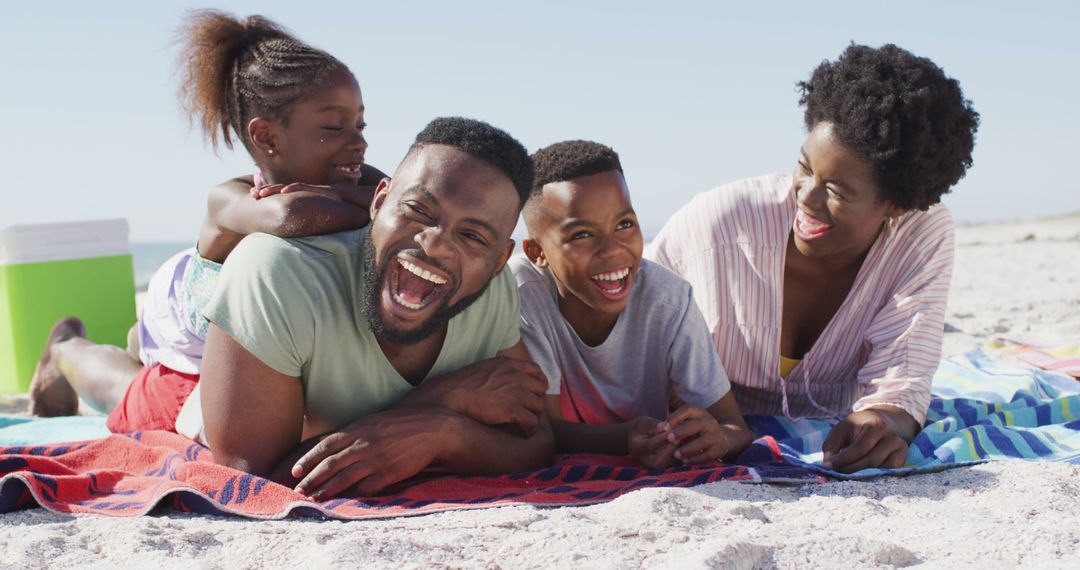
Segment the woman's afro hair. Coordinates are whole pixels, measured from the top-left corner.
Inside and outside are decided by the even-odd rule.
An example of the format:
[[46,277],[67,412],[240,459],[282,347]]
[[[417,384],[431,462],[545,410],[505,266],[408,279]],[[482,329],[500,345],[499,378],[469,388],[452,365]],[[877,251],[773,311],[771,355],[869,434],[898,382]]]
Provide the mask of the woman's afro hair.
[[900,208],[925,210],[940,200],[971,166],[975,132],[979,124],[979,115],[964,97],[959,83],[931,61],[891,44],[876,48],[851,44],[835,62],[825,61],[814,70],[809,80],[798,84],[801,94],[800,105],[805,105],[805,123],[808,130],[823,121],[832,123],[837,137],[873,166],[886,201]]

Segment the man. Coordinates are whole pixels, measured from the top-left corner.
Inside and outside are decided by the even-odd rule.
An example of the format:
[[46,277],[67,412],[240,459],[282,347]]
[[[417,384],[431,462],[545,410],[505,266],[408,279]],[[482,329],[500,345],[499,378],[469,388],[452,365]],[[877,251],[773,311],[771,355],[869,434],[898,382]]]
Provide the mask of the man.
[[458,118],[435,119],[419,134],[392,178],[382,180],[375,191],[369,228],[327,236],[289,240],[261,234],[249,236],[231,254],[205,315],[212,323],[208,333],[199,391],[183,405],[176,430],[187,435],[202,434],[219,463],[291,484],[298,480],[297,490],[320,500],[348,490],[368,496],[433,464],[456,473],[488,473],[527,470],[550,463],[553,442],[543,403],[546,381],[525,350],[518,335],[518,302],[513,277],[503,268],[515,245],[509,237],[532,184],[531,164],[524,148],[506,133],[482,122]]

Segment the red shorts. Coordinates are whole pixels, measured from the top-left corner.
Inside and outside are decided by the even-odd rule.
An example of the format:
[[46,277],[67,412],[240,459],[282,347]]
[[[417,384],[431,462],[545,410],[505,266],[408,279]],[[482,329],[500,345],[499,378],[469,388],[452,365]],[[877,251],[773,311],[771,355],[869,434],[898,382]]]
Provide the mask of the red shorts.
[[175,424],[181,408],[198,383],[199,375],[178,372],[159,364],[150,367],[143,367],[128,387],[123,399],[109,415],[106,426],[112,433],[123,433],[150,430],[163,430],[175,432]]

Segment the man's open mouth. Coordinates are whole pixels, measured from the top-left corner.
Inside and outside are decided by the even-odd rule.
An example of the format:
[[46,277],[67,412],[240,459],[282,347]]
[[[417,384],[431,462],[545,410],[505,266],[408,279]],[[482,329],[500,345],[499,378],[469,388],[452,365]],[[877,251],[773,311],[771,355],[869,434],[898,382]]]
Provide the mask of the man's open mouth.
[[630,267],[623,267],[590,276],[590,280],[603,296],[613,300],[622,298],[627,295],[629,291]]
[[390,297],[396,305],[409,311],[420,311],[431,305],[443,297],[449,290],[450,277],[440,270],[412,256],[405,254],[400,254],[392,260],[394,265],[389,272],[389,280]]

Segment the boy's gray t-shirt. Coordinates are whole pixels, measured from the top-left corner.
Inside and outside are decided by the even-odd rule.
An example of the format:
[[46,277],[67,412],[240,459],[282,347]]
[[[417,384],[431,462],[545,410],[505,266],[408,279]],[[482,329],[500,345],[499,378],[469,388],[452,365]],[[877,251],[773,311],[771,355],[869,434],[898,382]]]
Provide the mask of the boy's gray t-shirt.
[[730,382],[714,348],[703,317],[693,300],[691,286],[669,270],[647,260],[642,260],[627,305],[607,339],[600,346],[592,347],[584,344],[558,309],[556,284],[549,270],[535,266],[525,257],[515,257],[509,263],[518,285],[521,308],[521,336],[531,356],[548,378],[550,394],[558,394],[564,419],[592,424],[620,423],[642,415],[662,419],[667,417],[669,397],[672,390],[687,404],[703,408],[711,406],[730,390]]

